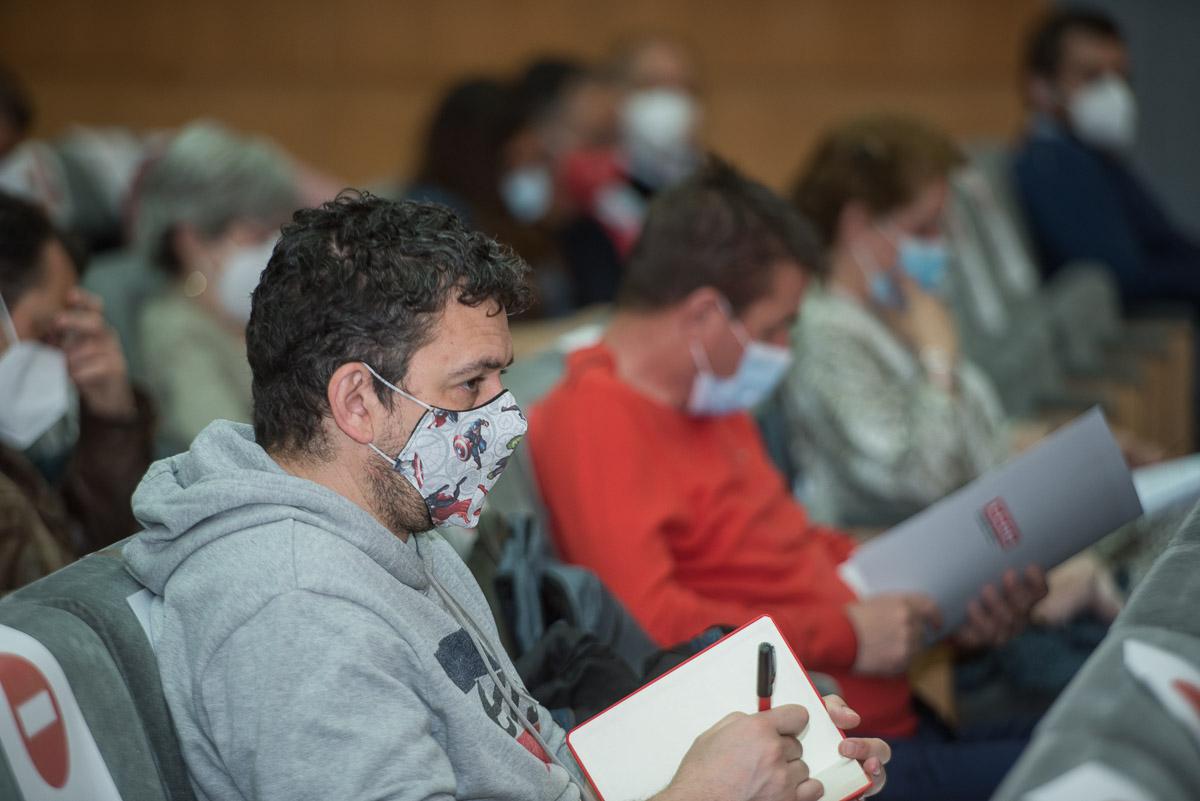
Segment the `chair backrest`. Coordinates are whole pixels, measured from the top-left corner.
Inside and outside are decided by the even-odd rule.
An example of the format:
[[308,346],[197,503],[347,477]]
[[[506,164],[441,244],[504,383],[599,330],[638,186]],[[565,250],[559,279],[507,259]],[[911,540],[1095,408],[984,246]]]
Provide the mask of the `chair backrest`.
[[1053,279],[1043,284],[1031,235],[1012,184],[1009,151],[1005,146],[994,143],[978,143],[969,148],[971,164],[958,178],[963,195],[961,199],[978,219],[997,283],[1018,320],[1044,318],[1052,330],[1055,344],[1065,366],[1075,372],[1094,373],[1104,369],[1104,348],[1120,336],[1121,316],[1117,288],[1111,272],[1100,265],[1070,264],[1070,275],[1062,276],[1057,270]]
[[[160,682],[156,657],[135,609],[147,594],[125,571],[119,543],[37,581],[0,601],[0,680],[11,715],[0,709],[0,798],[22,801],[110,801],[195,801]],[[56,732],[66,732],[63,756],[47,757]],[[65,758],[65,782],[57,785],[53,766]],[[22,722],[16,738],[5,724],[14,719]]]
[[954,264],[949,283],[949,300],[957,321],[965,352],[993,381],[1009,416],[1022,416],[1031,413],[1040,399],[1062,392],[1063,380],[1049,327],[1034,311],[1033,303],[1023,300],[1017,304],[1003,288],[994,267],[981,223],[969,199],[970,192],[959,178],[952,183],[949,214],[947,219]]

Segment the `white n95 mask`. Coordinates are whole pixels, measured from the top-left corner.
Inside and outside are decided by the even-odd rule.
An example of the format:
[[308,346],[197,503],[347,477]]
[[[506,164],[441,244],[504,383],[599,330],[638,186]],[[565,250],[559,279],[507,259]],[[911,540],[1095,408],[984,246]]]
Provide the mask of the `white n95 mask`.
[[792,356],[788,348],[751,339],[740,322],[731,318],[727,305],[722,303],[721,308],[729,325],[743,346],[741,358],[734,374],[723,378],[715,375],[703,347],[694,341],[690,345],[697,372],[687,406],[689,412],[698,416],[719,416],[752,408],[764,400],[776,387],[791,364]]
[[261,244],[239,246],[228,255],[222,272],[217,282],[217,299],[221,308],[231,319],[241,323],[249,323],[252,303],[252,293],[257,286],[278,239],[272,238]]
[[477,408],[459,411],[447,410],[429,405],[389,382],[364,363],[370,373],[390,389],[426,409],[400,453],[393,458],[371,443],[370,447],[389,462],[422,495],[434,524],[472,528],[477,524],[487,495],[506,467],[527,430],[527,422],[512,393],[506,390]]
[[624,103],[621,120],[623,141],[631,172],[637,178],[655,189],[664,188],[684,179],[699,163],[700,157],[692,140],[699,123],[699,107],[689,94],[671,89],[647,89],[632,93]]
[[72,404],[71,384],[66,364],[65,354],[59,349],[35,341],[20,341],[6,305],[0,298],[0,330],[7,339],[8,346],[0,355],[0,442],[23,452],[66,416]]
[[1073,131],[1083,141],[1101,149],[1120,152],[1129,149],[1135,141],[1138,114],[1135,96],[1125,79],[1110,74],[1079,90],[1070,100],[1067,107]]

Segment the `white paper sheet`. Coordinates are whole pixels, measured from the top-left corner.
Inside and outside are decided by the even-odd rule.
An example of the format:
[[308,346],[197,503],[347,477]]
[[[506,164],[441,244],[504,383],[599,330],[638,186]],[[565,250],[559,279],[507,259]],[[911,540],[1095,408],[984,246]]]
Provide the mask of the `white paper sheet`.
[[1200,501],[1200,453],[1163,463],[1135,469],[1133,473],[1133,480],[1146,515],[1152,515],[1164,510],[1191,506]]
[[1099,409],[1094,409],[1049,436],[1033,448],[859,548],[841,568],[842,579],[863,598],[886,592],[923,592],[937,601],[947,632],[962,623],[967,605],[987,583],[996,583],[1006,571],[1037,564],[1048,570],[1143,513],[1127,465]]

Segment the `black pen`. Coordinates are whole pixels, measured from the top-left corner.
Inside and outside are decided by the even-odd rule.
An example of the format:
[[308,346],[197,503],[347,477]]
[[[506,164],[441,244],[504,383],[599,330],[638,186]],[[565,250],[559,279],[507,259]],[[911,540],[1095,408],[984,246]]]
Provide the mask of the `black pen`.
[[757,685],[758,707],[760,712],[771,709],[773,691],[776,675],[775,650],[771,644],[764,642],[758,648]]

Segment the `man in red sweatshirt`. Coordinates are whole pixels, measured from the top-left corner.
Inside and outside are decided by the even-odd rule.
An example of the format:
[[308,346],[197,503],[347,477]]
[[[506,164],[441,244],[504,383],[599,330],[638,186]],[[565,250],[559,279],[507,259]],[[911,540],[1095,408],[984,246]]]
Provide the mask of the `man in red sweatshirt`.
[[[570,355],[565,379],[532,411],[528,439],[555,538],[564,559],[593,569],[659,643],[678,642],[713,624],[741,625],[763,612],[772,614],[807,667],[832,674],[846,698],[863,715],[863,729],[898,742],[906,739],[922,744],[907,765],[912,769],[911,781],[905,779],[904,748],[895,749],[887,798],[987,798],[1023,746],[1021,739],[984,743],[986,753],[973,752],[961,775],[948,777],[926,746],[930,733],[919,729],[905,673],[929,626],[938,624],[938,609],[925,595],[892,594],[859,601],[836,572],[856,544],[847,535],[811,523],[775,469],[747,409],[766,398],[786,370],[790,353],[786,347],[810,273],[820,268],[822,252],[810,231],[788,204],[766,188],[719,164],[711,166],[654,202],[640,241],[631,256],[616,314],[601,343]],[[1030,609],[1046,593],[1041,571],[1007,576],[1002,588],[984,587],[956,641],[970,648],[1002,643],[1022,627]],[[969,747],[942,737],[929,746]]]

